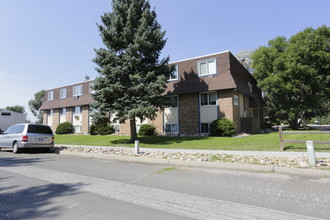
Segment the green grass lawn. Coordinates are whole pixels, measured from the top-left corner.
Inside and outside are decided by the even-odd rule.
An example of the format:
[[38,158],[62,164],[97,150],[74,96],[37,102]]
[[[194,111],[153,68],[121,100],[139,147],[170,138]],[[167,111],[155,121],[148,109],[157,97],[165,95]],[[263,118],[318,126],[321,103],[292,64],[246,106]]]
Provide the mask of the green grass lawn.
[[[140,147],[149,148],[187,149],[218,150],[231,150],[254,151],[279,151],[279,139],[277,131],[272,133],[252,135],[245,137],[176,137],[162,136],[140,137]],[[134,144],[126,144],[129,140],[129,136],[118,136],[114,135],[104,136],[78,135],[55,135],[55,143],[58,144],[81,145],[106,146],[121,147],[119,146],[134,147]],[[330,135],[326,134],[284,134],[284,139],[315,140],[326,141],[330,141]],[[305,144],[291,144],[287,143],[285,146],[285,151],[306,151],[306,147]],[[316,151],[326,151],[330,152],[330,145],[320,145],[314,144]]]

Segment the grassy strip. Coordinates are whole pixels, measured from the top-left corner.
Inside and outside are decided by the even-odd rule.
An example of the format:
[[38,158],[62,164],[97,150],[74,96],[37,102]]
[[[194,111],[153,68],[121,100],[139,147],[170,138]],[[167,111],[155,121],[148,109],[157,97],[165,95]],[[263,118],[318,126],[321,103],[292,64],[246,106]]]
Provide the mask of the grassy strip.
[[[253,135],[245,137],[178,137],[162,136],[140,137],[140,147],[147,148],[156,148],[179,149],[190,149],[213,150],[231,150],[254,151],[279,151],[279,143],[278,132],[273,132],[275,133]],[[58,144],[83,145],[104,146],[112,146],[117,147],[121,146],[128,147],[134,147],[134,144],[126,144],[129,140],[129,136],[118,136],[114,135],[106,136],[76,135],[55,135],[55,143]],[[305,135],[299,134],[284,134],[284,139],[312,140],[329,141],[330,139],[329,135],[321,134],[309,134]],[[306,151],[306,147],[305,144],[285,144],[285,151]],[[315,145],[316,151],[326,151],[330,152],[330,145]]]

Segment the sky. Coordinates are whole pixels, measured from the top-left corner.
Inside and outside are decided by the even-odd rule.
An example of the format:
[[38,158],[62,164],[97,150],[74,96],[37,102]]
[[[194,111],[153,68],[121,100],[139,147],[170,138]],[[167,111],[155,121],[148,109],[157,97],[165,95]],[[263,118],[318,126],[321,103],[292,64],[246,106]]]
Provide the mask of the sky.
[[[93,79],[99,75],[95,70],[96,65],[91,61],[95,56],[95,49],[104,47],[96,24],[101,24],[101,16],[106,12],[111,12],[111,0],[58,0],[54,1],[36,0],[0,0],[0,108],[17,105],[23,105],[31,121],[36,121],[28,107],[28,101],[34,98],[34,94],[42,89],[46,90],[81,82],[88,76]],[[171,62],[228,50],[235,54],[242,50],[256,49],[261,46],[266,46],[268,41],[278,36],[284,36],[288,38],[308,27],[318,28],[322,25],[330,26],[330,0],[324,0],[196,0],[150,0],[150,4],[156,11],[158,21],[166,32],[167,43],[162,52],[162,56],[170,56]]]

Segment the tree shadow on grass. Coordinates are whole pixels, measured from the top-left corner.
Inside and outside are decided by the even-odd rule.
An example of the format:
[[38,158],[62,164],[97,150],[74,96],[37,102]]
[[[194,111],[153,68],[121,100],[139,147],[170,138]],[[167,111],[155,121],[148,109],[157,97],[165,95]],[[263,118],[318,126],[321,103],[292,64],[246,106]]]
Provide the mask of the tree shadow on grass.
[[[284,151],[296,151],[300,152],[307,151],[306,145],[304,144],[300,144],[302,145],[289,145],[284,147]],[[316,151],[321,152],[325,151],[323,152],[329,152],[330,150],[330,145],[326,144],[327,145],[323,145],[319,144],[320,145],[314,145],[315,152]]]
[[34,219],[46,217],[47,218],[53,218],[57,216],[61,213],[61,209],[67,208],[54,203],[54,198],[78,194],[78,188],[82,184],[76,184],[72,185],[68,184],[49,184],[47,185],[37,186],[21,189],[18,188],[18,186],[4,187],[0,188],[0,219]]
[[[158,145],[162,146],[166,145],[177,144],[184,142],[194,141],[205,140],[211,137],[207,136],[190,136],[184,137],[164,136],[141,136],[143,137],[139,137],[140,143],[142,143],[145,145]],[[134,145],[135,144],[128,144],[130,140],[130,139],[128,136],[127,138],[114,140],[109,141],[111,145],[129,145],[127,146]]]

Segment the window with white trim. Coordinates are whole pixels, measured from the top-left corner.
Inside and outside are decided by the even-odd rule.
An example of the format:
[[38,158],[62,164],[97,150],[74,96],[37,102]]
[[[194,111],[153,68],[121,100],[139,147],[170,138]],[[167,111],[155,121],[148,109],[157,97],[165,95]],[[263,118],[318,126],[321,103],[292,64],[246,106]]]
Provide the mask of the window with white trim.
[[200,105],[203,106],[217,105],[217,93],[215,92],[204,92],[206,93],[201,93],[200,96]]
[[75,106],[74,109],[74,115],[82,114],[81,113],[81,106]]
[[213,58],[211,59],[210,59],[198,61],[198,74],[199,76],[203,76],[215,74],[217,73],[216,68],[216,60],[217,59]]
[[54,99],[54,91],[49,91],[48,94],[48,101],[50,101]]
[[48,110],[47,115],[49,116],[53,116],[53,109],[49,109],[51,110]]
[[204,134],[209,134],[210,132],[210,123],[201,123],[200,127],[201,125],[201,133]]
[[253,87],[251,83],[249,82],[248,81],[248,86],[251,93],[253,91]]
[[114,129],[115,134],[116,133],[119,133],[120,131],[120,125],[118,124],[114,124],[112,125]]
[[74,132],[76,133],[80,133],[82,129],[82,126],[73,126],[74,128]]
[[175,66],[174,70],[171,74],[169,80],[170,81],[179,79],[178,78],[178,65],[173,65]]
[[170,101],[170,107],[173,108],[177,108],[178,106],[178,96],[171,96],[169,97]]
[[235,94],[233,98],[234,100],[234,104],[235,106],[239,106],[239,97],[236,95]]
[[63,88],[61,89],[60,90],[60,97],[61,99],[66,98],[67,90],[67,88]]
[[90,94],[94,94],[95,92],[94,88],[93,90],[94,83],[92,82],[90,83],[89,84],[89,92]]
[[178,124],[165,124],[165,132],[167,133],[171,133],[175,134],[179,132],[179,128]]
[[77,85],[79,86],[74,86],[73,89],[73,96],[79,96],[83,95],[83,85]]
[[61,116],[66,115],[66,108],[61,108],[60,110],[60,114]]

